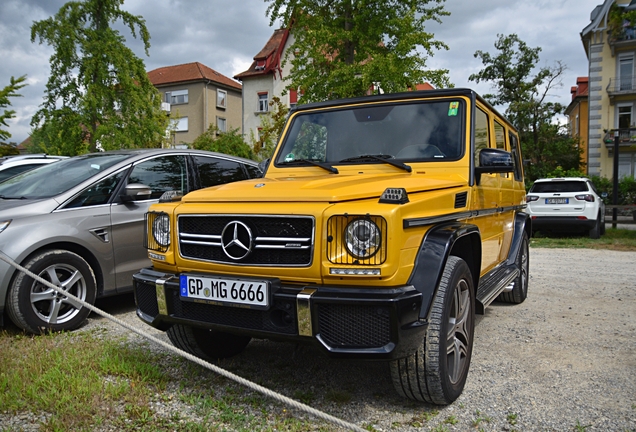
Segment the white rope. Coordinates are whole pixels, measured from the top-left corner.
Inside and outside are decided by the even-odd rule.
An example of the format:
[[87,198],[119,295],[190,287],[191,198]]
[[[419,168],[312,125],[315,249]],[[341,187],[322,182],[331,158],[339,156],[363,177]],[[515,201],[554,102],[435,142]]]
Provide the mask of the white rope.
[[169,350],[218,374],[292,407],[306,412],[314,416],[353,431],[364,432],[367,430],[328,414],[257,384],[252,382],[224,369],[177,348],[152,335],[141,330],[109,314],[69,293],[47,281],[17,263],[0,251],[0,259],[6,262],[10,265],[23,272],[35,280],[49,287],[58,293],[70,298],[90,310],[149,340],[154,342]]

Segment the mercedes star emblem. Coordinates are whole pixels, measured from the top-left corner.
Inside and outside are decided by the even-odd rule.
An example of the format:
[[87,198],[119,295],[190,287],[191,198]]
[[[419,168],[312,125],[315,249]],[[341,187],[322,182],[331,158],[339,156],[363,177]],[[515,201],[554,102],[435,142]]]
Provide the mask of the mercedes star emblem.
[[244,258],[251,252],[253,239],[251,231],[247,225],[239,221],[232,221],[225,226],[222,233],[222,246],[223,250],[228,257],[234,260],[239,260]]

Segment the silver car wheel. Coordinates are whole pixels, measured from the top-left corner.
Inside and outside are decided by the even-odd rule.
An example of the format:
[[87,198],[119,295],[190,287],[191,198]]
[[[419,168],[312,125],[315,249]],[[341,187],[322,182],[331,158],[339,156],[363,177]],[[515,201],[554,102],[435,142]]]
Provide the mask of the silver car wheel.
[[87,261],[79,255],[71,251],[59,249],[52,250],[44,250],[34,255],[23,264],[25,268],[61,289],[60,293],[45,284],[36,281],[25,273],[17,272],[7,297],[7,312],[10,319],[18,326],[28,332],[37,334],[54,331],[69,331],[79,327],[86,319],[91,311],[77,301],[71,300],[66,294],[72,294],[87,303],[94,304],[97,292],[97,285],[94,271]]
[[[56,291],[40,282],[34,281],[30,291],[30,295],[31,305],[36,315],[42,320],[50,324],[62,324],[69,321],[78,315],[81,304]],[[84,301],[86,300],[87,290],[86,282],[79,270],[70,265],[64,264],[54,264],[41,271],[39,276],[67,292],[69,292]]]

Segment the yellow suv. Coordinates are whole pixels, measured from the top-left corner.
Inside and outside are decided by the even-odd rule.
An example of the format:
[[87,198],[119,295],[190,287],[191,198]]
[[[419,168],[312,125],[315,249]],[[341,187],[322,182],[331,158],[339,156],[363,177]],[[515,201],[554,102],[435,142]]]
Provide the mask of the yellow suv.
[[372,96],[303,105],[292,110],[264,178],[238,182],[170,197],[151,207],[147,217],[146,245],[153,266],[133,276],[138,316],[147,323],[166,332],[174,345],[196,356],[211,360],[239,354],[253,337],[315,344],[330,357],[389,361],[396,390],[405,397],[437,404],[449,404],[463,392],[472,353],[475,313],[481,313],[495,299],[518,304],[526,298],[528,282],[528,239],[531,228],[525,209],[525,194],[519,139],[512,125],[471,89],[448,89]]

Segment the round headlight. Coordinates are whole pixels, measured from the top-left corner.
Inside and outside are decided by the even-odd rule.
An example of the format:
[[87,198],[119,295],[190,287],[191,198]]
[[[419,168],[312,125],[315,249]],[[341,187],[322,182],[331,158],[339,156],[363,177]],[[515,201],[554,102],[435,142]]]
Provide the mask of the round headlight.
[[170,245],[170,220],[168,214],[162,214],[155,218],[152,224],[152,233],[154,238],[160,246],[166,247]]
[[352,256],[361,259],[366,259],[371,257],[377,253],[381,246],[381,235],[380,230],[376,224],[370,220],[366,219],[356,219],[348,224],[345,229],[345,244],[348,251]]

